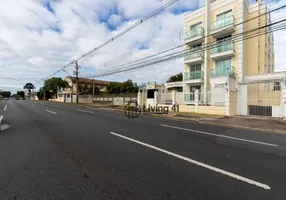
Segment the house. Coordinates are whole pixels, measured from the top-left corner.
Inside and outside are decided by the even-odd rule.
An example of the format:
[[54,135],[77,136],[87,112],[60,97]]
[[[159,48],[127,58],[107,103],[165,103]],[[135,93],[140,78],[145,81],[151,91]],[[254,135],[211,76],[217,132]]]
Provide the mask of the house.
[[[100,92],[106,92],[107,90],[107,86],[108,86],[110,82],[106,81],[98,80],[94,79],[80,78],[78,80],[78,87],[76,77],[67,76],[64,80],[68,83],[68,87],[64,88],[59,88],[57,96],[57,101],[64,102],[76,102],[77,86],[79,90],[79,95],[92,95],[93,93],[93,88],[95,88],[94,90],[94,94],[95,94],[99,91]],[[96,87],[98,90],[97,92]]]
[[183,81],[184,104],[189,105],[195,105],[195,92],[197,92],[199,102],[205,105],[217,107],[222,107],[224,115],[261,115],[279,117],[283,115],[282,102],[286,102],[285,88],[286,72],[274,72],[274,40],[272,31],[258,36],[258,34],[266,31],[266,28],[257,31],[259,28],[271,24],[271,20],[269,10],[266,5],[259,0],[251,4],[246,0],[206,0],[205,5],[199,9],[185,14],[184,19],[184,25],[185,35],[184,39],[186,52],[184,58]]

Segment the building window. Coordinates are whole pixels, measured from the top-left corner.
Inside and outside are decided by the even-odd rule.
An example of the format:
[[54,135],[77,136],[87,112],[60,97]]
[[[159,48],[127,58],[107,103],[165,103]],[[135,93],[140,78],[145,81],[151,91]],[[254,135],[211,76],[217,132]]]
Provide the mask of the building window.
[[70,94],[68,94],[67,97],[70,98]]
[[216,41],[219,42],[230,41],[232,39],[232,35],[226,35],[228,36],[224,36],[219,38],[218,37]]
[[228,10],[230,11],[227,11],[216,16],[216,20],[219,21],[217,20],[221,20],[232,15],[232,10]]
[[191,50],[194,51],[198,50],[202,50],[202,44],[200,44],[202,43],[191,46]]
[[228,68],[226,67],[231,67],[231,59],[226,59],[224,60],[216,61],[215,64],[215,68],[219,69]]
[[157,90],[153,89],[148,89],[147,92],[147,99],[153,99],[154,97],[154,92]]
[[201,65],[199,64],[200,65],[196,65],[190,66],[189,71],[192,72],[201,71]]
[[198,89],[200,93],[201,89],[201,86],[190,86],[190,92],[192,93],[196,92],[194,91]]
[[190,31],[195,30],[201,27],[202,27],[202,22],[195,24],[190,26]]
[[276,91],[280,91],[281,89],[281,83],[279,82],[274,82],[274,89],[272,90]]

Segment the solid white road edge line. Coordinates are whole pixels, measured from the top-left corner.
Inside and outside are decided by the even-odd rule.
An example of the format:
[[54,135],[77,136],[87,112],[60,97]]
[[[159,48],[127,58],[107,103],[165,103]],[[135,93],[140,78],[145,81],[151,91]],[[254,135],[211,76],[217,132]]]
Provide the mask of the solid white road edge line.
[[110,134],[130,141],[141,145],[161,152],[166,154],[180,159],[191,163],[216,172],[244,182],[260,187],[266,190],[270,190],[271,189],[270,186],[267,185],[241,176],[224,170],[222,169],[217,168],[203,163],[189,158],[184,156],[179,155],[174,153],[157,147],[152,145],[150,145],[128,137],[112,132],[110,132]]
[[46,109],[46,111],[55,115],[57,113]]
[[6,111],[7,107],[7,103],[4,108],[4,111]]
[[254,140],[250,140],[241,138],[233,137],[225,135],[221,135],[207,132],[201,131],[190,129],[184,128],[173,126],[161,124],[161,126],[170,128],[183,130],[193,132],[199,133],[207,135],[209,135],[213,136],[226,138],[236,140],[252,143],[264,145],[276,147],[279,145],[268,143],[262,142]]

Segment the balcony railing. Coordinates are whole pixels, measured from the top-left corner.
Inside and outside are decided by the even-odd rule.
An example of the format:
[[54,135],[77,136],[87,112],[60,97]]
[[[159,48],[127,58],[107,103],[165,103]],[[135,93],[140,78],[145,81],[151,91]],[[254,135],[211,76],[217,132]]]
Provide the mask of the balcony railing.
[[233,43],[229,41],[230,42],[225,41],[224,42],[220,42],[216,43],[212,48],[211,46],[211,50],[210,53],[213,54],[222,52],[226,51],[233,50]]
[[[185,54],[184,59],[185,61],[188,60],[200,57],[204,56],[203,55],[203,51],[196,50],[192,50],[190,53]],[[193,54],[192,52],[193,51]]]
[[192,29],[188,32],[185,33],[185,40],[199,36],[203,36],[204,30],[202,27],[198,27],[193,29]]
[[203,78],[203,72],[201,71],[194,71],[192,72],[188,72],[184,73],[184,80],[188,80],[201,79]]
[[195,93],[185,93],[184,96],[184,101],[188,102],[193,101],[195,101]]
[[213,77],[226,76],[234,73],[234,69],[231,65],[230,67],[222,67],[211,69],[211,77]]
[[234,16],[232,15],[227,17],[226,17],[222,19],[215,21],[212,25],[212,31],[216,31],[216,30],[231,26],[232,25],[234,25]]

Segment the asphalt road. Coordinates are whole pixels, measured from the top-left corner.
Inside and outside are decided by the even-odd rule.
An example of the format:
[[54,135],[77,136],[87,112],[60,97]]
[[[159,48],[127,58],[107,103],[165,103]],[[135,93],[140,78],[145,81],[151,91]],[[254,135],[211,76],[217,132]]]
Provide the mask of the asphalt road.
[[0,199],[139,199],[186,199],[190,200],[211,199],[229,200],[242,199],[270,199],[281,200],[286,199],[286,169],[286,135],[275,134],[212,126],[144,116],[134,119],[129,119],[122,113],[89,108],[81,108],[68,105],[40,102],[7,100],[9,101],[0,101],[0,115],[4,116],[3,124],[10,127],[0,132]]

